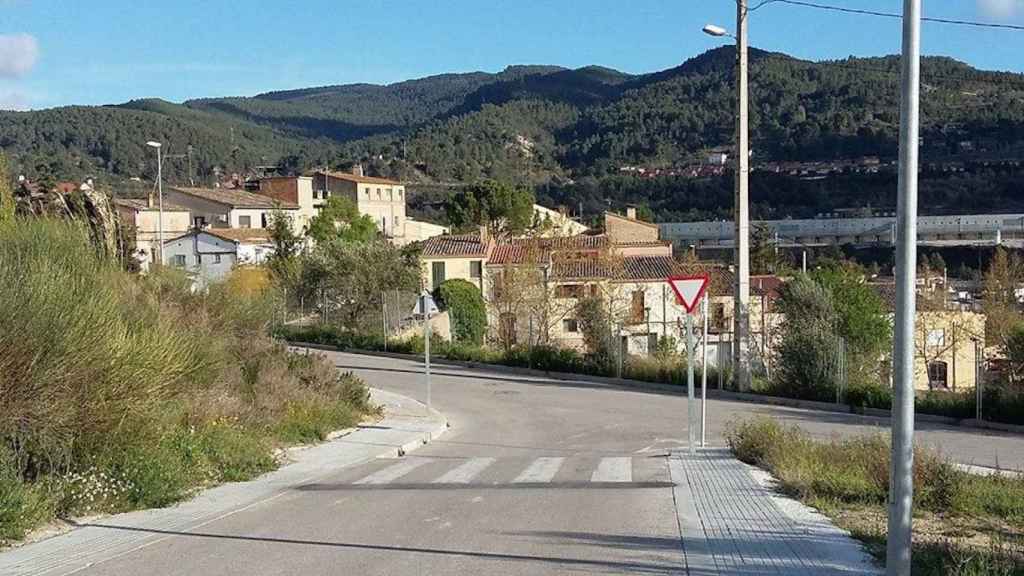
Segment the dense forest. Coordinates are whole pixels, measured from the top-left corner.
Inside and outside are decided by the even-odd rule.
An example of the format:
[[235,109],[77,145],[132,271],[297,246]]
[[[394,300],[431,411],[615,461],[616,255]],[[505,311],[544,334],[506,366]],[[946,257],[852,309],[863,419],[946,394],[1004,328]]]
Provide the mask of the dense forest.
[[[596,66],[572,70],[551,66],[514,66],[498,73],[445,74],[383,86],[360,84],[266,93],[253,97],[209,98],[175,104],[159,100],[139,100],[116,106],[60,108],[29,112],[0,112],[0,145],[16,173],[71,178],[92,175],[116,180],[153,177],[152,153],[143,144],[153,138],[167,143],[169,158],[164,170],[169,180],[208,183],[233,172],[251,174],[258,166],[277,165],[290,174],[316,166],[364,163],[371,172],[427,185],[467,183],[486,177],[534,185],[543,200],[593,211],[625,203],[646,204],[660,221],[721,216],[731,201],[731,178],[641,178],[621,174],[622,166],[668,169],[702,161],[713,148],[728,152],[733,133],[734,51],[728,46],[704,53],[675,68],[651,74],[632,75]],[[809,62],[777,53],[751,50],[751,122],[754,162],[825,161],[866,157],[893,158],[896,153],[898,57]],[[1019,159],[1024,153],[1024,75],[976,70],[951,58],[929,57],[922,62],[922,161],[965,164],[963,171],[926,176],[922,193],[934,195],[938,210],[980,209],[973,197],[996,210],[1021,203],[1013,197],[1024,176],[991,169],[985,162]],[[838,206],[891,205],[892,176],[883,170],[876,174],[838,174],[814,181],[761,171],[752,183],[755,211],[765,216],[801,216]]]

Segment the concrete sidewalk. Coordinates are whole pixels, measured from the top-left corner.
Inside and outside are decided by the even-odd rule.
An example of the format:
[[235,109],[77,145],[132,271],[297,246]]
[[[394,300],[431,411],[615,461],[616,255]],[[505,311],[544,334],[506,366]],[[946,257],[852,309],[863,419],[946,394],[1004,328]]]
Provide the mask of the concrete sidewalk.
[[[68,574],[98,563],[124,555],[169,538],[169,534],[192,531],[245,510],[260,506],[289,493],[294,487],[314,482],[343,468],[360,464],[382,457],[394,457],[416,449],[443,434],[448,421],[440,414],[405,396],[371,388],[373,401],[384,408],[385,416],[381,421],[357,428],[333,440],[314,446],[289,450],[289,458],[292,462],[275,471],[248,482],[230,483],[202,492],[193,499],[168,508],[137,511],[104,518],[79,521],[77,528],[67,533],[0,553],[0,574],[8,576],[49,575]],[[131,530],[108,530],[105,525],[117,525]]]
[[767,473],[736,460],[727,449],[704,449],[691,456],[687,453],[673,454],[669,461],[687,569],[688,576],[777,574],[782,575],[830,576],[858,574],[883,574],[870,557],[849,534],[833,526],[828,519],[795,501],[778,495],[772,488],[773,479]]

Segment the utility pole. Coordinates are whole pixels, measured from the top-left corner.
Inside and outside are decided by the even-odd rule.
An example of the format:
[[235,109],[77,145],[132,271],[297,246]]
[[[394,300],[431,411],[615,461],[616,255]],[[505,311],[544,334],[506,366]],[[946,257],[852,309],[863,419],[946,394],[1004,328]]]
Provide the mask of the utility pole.
[[916,307],[915,296],[918,169],[920,65],[920,18],[921,0],[904,0],[902,48],[898,192],[896,254],[896,271],[897,281],[894,341],[894,388],[892,433],[892,450],[890,482],[886,573],[890,576],[911,576],[914,409],[914,330]]
[[747,28],[748,0],[736,0],[737,14],[736,48],[737,56],[737,111],[735,213],[735,251],[736,275],[734,320],[735,324],[734,370],[738,391],[750,390],[750,366],[749,317],[750,292],[749,199],[748,181],[749,171],[748,92],[748,35]]

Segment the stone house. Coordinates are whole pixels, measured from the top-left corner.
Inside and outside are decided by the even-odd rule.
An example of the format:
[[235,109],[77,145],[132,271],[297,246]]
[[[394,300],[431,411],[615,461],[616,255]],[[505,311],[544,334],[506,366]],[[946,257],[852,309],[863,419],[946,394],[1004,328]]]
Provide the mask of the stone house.
[[[160,226],[161,217],[157,203],[152,196],[145,200],[138,199],[116,198],[112,202],[118,216],[125,228],[126,234],[130,235],[134,243],[134,256],[141,270],[146,271],[159,256]],[[169,202],[163,202],[163,240],[175,238],[187,233],[191,226],[190,212],[185,208]]]
[[333,195],[343,195],[354,202],[360,214],[367,215],[372,218],[383,235],[397,244],[406,244],[406,190],[402,183],[388,179],[365,176],[360,165],[356,165],[352,173],[321,170],[312,174],[312,192],[314,201],[323,200]]

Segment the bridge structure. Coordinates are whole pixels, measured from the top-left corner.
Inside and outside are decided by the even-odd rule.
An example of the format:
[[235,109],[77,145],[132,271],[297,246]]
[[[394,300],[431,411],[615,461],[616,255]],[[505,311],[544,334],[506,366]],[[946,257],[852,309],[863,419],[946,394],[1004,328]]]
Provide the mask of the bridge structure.
[[[773,239],[774,244],[781,248],[801,248],[834,245],[877,246],[893,246],[896,238],[896,218],[889,216],[878,217],[794,219],[753,221],[752,226],[766,228]],[[918,218],[918,245],[934,247],[973,246],[979,247],[1000,245],[1016,248],[1024,248],[1024,214],[977,214],[971,215],[923,216]],[[662,239],[671,241],[680,247],[700,249],[731,248],[735,243],[735,227],[733,221],[717,221],[666,223],[659,224]]]

